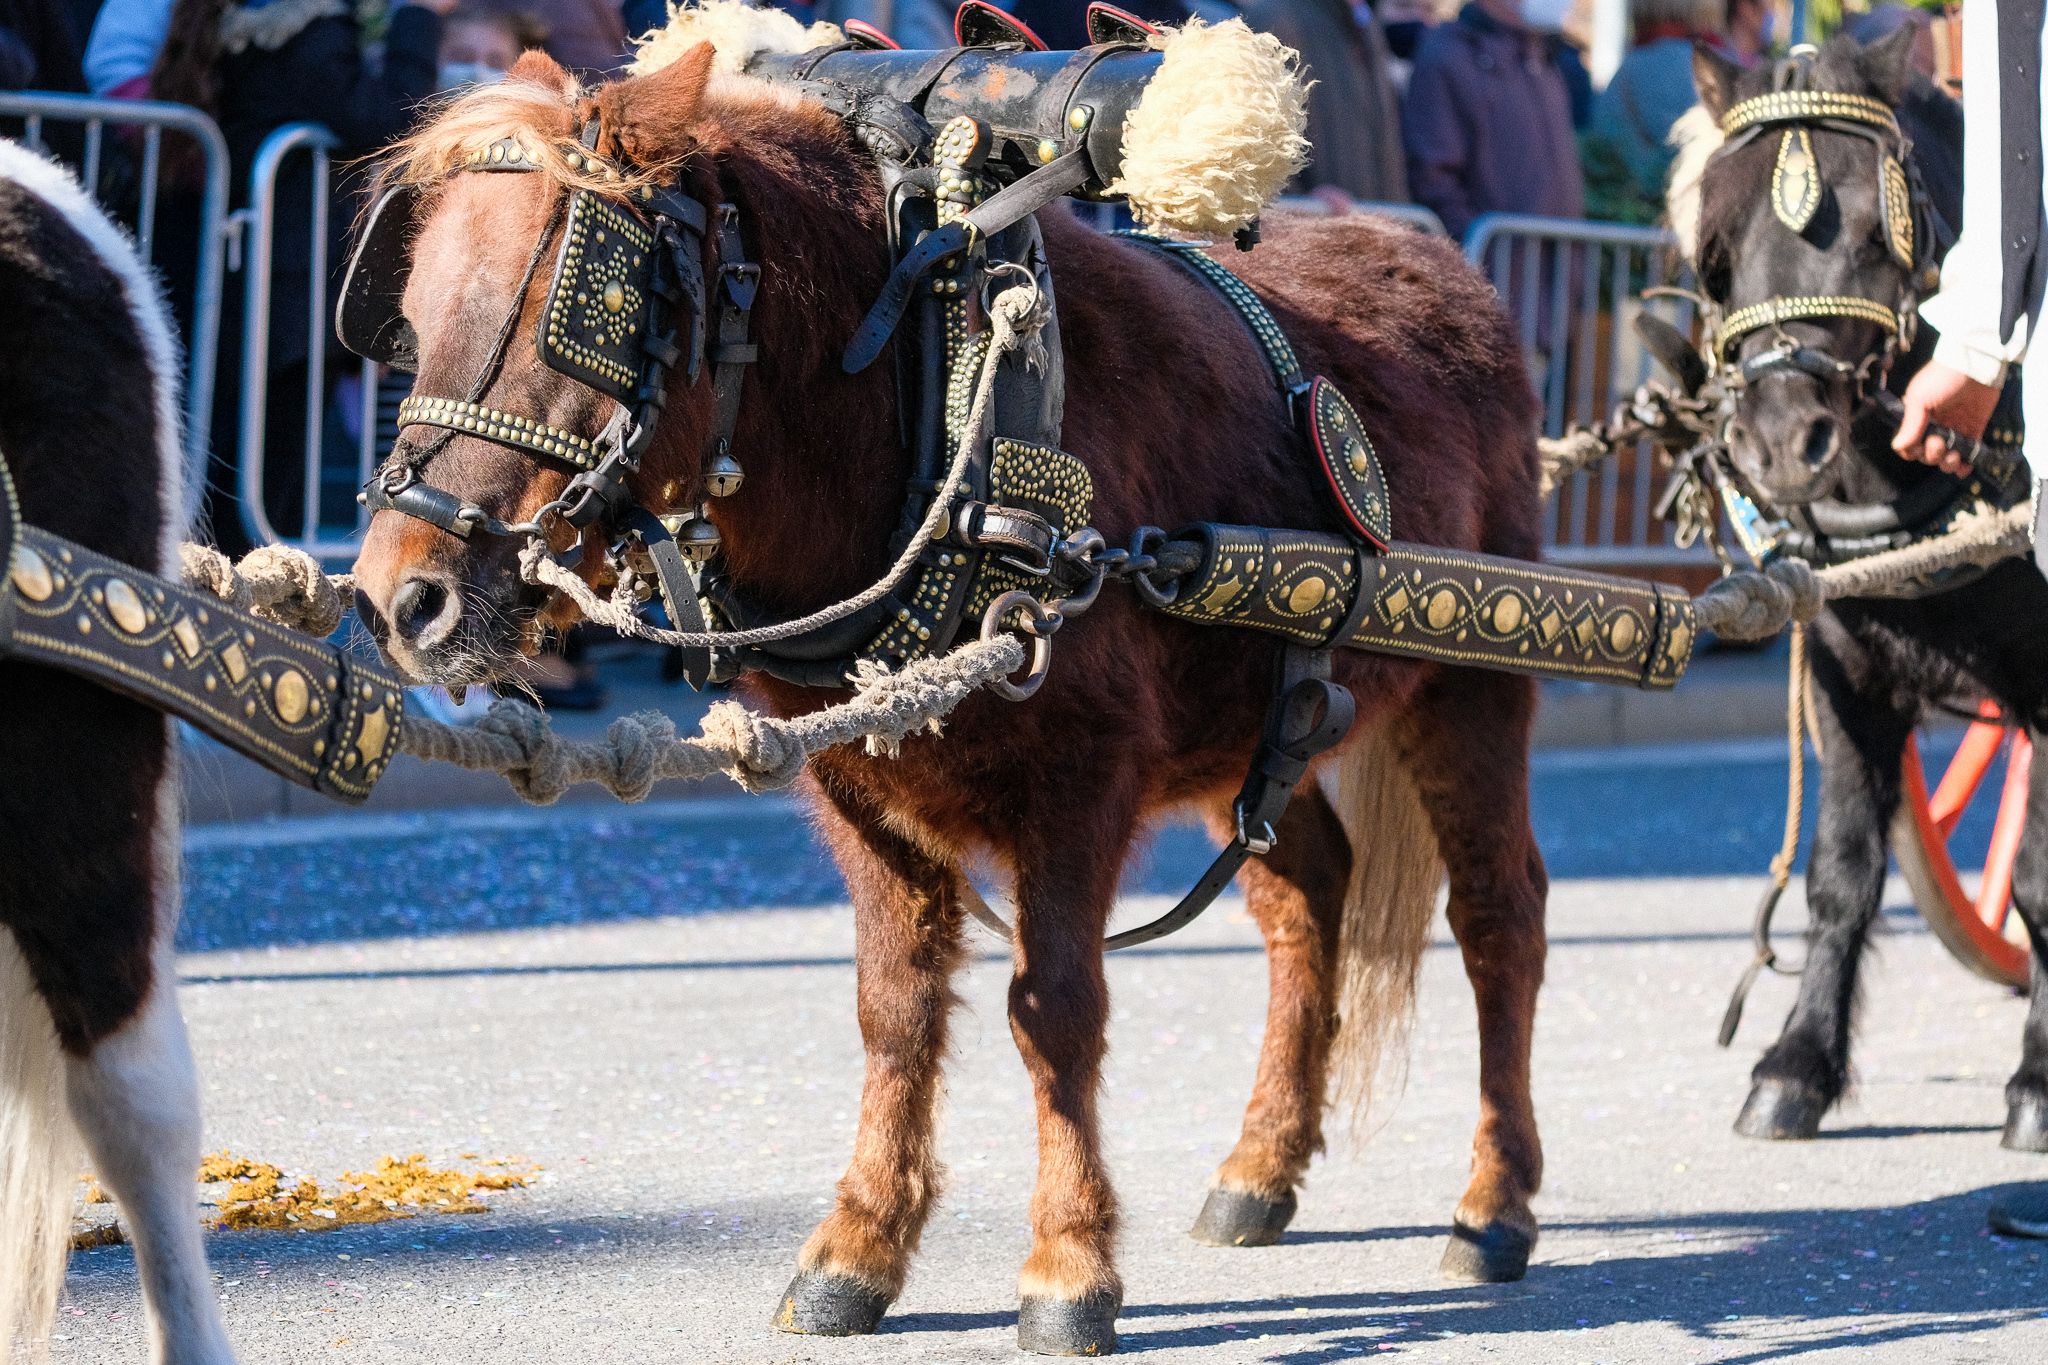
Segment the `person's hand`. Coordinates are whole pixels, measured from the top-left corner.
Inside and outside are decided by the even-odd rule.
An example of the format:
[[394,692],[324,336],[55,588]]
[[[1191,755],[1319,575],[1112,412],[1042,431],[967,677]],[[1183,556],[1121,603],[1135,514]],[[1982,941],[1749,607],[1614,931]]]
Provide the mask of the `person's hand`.
[[1902,397],[1904,413],[1892,448],[1904,458],[1921,461],[1957,475],[1968,469],[1967,463],[1938,433],[1929,433],[1929,423],[1937,423],[1961,435],[1980,440],[1996,406],[2001,389],[1981,383],[1937,361],[1931,361],[1914,376]]
[[441,17],[445,18],[460,6],[461,0],[408,0],[409,3],[417,4]]

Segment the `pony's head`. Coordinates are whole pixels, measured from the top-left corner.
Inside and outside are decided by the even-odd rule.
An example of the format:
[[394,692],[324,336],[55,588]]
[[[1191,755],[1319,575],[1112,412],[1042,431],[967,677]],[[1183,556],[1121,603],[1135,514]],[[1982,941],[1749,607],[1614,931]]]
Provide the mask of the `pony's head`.
[[1695,75],[1702,103],[1679,129],[1682,150],[1673,181],[1672,217],[1710,303],[1708,346],[1736,395],[1727,444],[1739,473],[1767,503],[1796,506],[1830,496],[1840,485],[1856,412],[1910,338],[1913,315],[1933,251],[1911,186],[1910,149],[1893,116],[1911,78],[1911,33],[1902,32],[1866,48],[1845,37],[1747,72],[1703,45],[1695,53]]
[[[836,118],[760,82],[712,74],[713,49],[703,44],[656,70],[586,91],[548,57],[529,53],[503,82],[462,96],[384,159],[379,190],[401,189],[374,212],[356,270],[397,305],[376,327],[393,336],[418,375],[391,458],[369,492],[374,514],[355,569],[362,613],[391,659],[418,679],[460,684],[489,678],[571,610],[522,577],[518,558],[533,525],[562,556],[582,547],[577,571],[598,588],[609,584],[604,523],[565,515],[586,491],[573,481],[644,429],[617,503],[666,514],[698,504],[713,429],[721,256],[776,241],[805,250],[786,201],[761,210],[781,221],[744,221],[745,248],[721,214],[762,184],[830,179],[833,166],[789,151],[791,137],[846,141]],[[643,311],[660,286],[650,275],[648,230],[665,206],[673,208],[674,296],[660,313]],[[641,388],[654,316],[674,340],[652,408]],[[814,357],[784,347],[779,358],[790,369],[825,361],[823,342]],[[871,187],[842,186],[837,219]],[[819,315],[819,328],[845,336],[852,321]],[[823,292],[815,270],[782,278]],[[876,286],[885,267],[877,246],[869,269]],[[609,362],[577,347],[595,337]],[[761,295],[780,286],[767,265]],[[572,258],[590,263],[582,276],[562,264]]]

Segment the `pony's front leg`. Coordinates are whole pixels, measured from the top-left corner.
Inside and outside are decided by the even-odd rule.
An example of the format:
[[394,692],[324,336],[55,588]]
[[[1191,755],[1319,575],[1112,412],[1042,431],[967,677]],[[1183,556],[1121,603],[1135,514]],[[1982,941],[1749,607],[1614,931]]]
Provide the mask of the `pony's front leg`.
[[1019,1347],[1054,1356],[1112,1353],[1123,1288],[1113,1261],[1118,1208],[1098,1139],[1097,1095],[1106,1042],[1108,998],[1102,942],[1128,837],[1103,838],[1104,823],[1069,811],[1062,837],[1019,840],[1017,920],[1009,1008],[1012,1033],[1036,1094],[1039,1170],[1030,1210],[1034,1244],[1020,1275]]
[[[1255,1084],[1238,1142],[1221,1166],[1191,1233],[1196,1241],[1215,1246],[1262,1246],[1277,1243],[1296,1210],[1295,1188],[1323,1143],[1322,1120],[1331,1047],[1336,1023],[1336,977],[1339,934],[1352,859],[1347,833],[1321,789],[1311,785],[1298,792],[1282,817],[1273,851],[1248,863],[1242,877],[1250,913],[1261,929],[1268,957],[1270,998]],[[1227,809],[1210,822],[1219,838],[1231,837],[1233,822]]]
[[955,1002],[950,982],[962,956],[958,874],[952,866],[882,825],[882,812],[859,792],[835,793],[828,779],[821,808],[825,830],[856,906],[857,1011],[867,1058],[854,1156],[839,1184],[836,1205],[801,1249],[798,1271],[774,1318],[777,1329],[824,1336],[870,1334],[900,1291],[943,1175],[933,1139],[949,1012]]
[[[2008,1114],[2001,1145],[2013,1150],[2048,1153],[2048,839],[2037,836],[2022,840],[2012,881],[2015,906],[2025,923],[2032,943],[2030,1007],[2024,1030],[2021,1062],[2006,1088]],[[2032,831],[2048,830],[2048,759],[2043,758],[2048,732],[2038,725],[2029,725],[2036,759],[2031,770],[2027,815]]]
[[1812,648],[1817,737],[1823,755],[1819,817],[1805,883],[1810,926],[1798,997],[1780,1035],[1752,1070],[1753,1087],[1734,1125],[1738,1135],[1766,1139],[1814,1138],[1822,1117],[1840,1098],[1848,1083],[1850,1038],[1860,963],[1872,921],[1880,907],[1887,866],[1886,832],[1899,803],[1901,759],[1915,716],[1895,702],[1884,678],[1859,689],[1834,645],[1840,630],[1824,620]]

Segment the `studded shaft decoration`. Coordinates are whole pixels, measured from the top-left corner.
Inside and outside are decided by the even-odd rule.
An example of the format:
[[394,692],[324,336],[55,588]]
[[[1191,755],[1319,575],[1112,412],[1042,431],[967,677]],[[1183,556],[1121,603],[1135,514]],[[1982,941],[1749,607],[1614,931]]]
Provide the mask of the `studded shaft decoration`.
[[5,651],[11,657],[60,668],[188,721],[223,743],[295,783],[354,804],[366,797],[398,747],[405,700],[398,681],[378,665],[229,607],[203,590],[174,585],[38,529],[21,525],[10,559],[6,590],[12,597],[13,629]]
[[[1057,535],[1066,536],[1089,524],[1093,505],[1093,481],[1083,461],[1057,448],[998,438],[991,470],[989,499],[992,504],[1029,512],[1050,524]],[[1042,593],[1045,581],[992,561],[976,576],[968,606],[969,617],[978,620],[996,598],[1011,589]]]
[[586,470],[596,468],[601,459],[592,441],[569,431],[479,403],[455,399],[412,396],[402,401],[397,416],[398,426],[425,425],[473,434]]
[[1256,628],[1303,644],[1345,647],[1506,671],[1668,688],[1685,672],[1696,635],[1691,601],[1678,589],[1627,578],[1395,542],[1382,554],[1363,553],[1344,537],[1319,533],[1205,524],[1175,532],[1176,538],[1198,537],[1206,547],[1201,567],[1183,581],[1168,614],[1199,623]]

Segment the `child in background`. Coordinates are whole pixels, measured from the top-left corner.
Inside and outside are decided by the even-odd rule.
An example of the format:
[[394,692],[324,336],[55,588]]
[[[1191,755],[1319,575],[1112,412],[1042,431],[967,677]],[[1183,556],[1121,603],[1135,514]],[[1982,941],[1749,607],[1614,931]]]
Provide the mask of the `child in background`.
[[524,50],[545,46],[546,32],[539,22],[525,12],[486,10],[466,5],[455,10],[445,21],[438,51],[437,88],[443,92],[460,87],[493,83],[503,78]]

